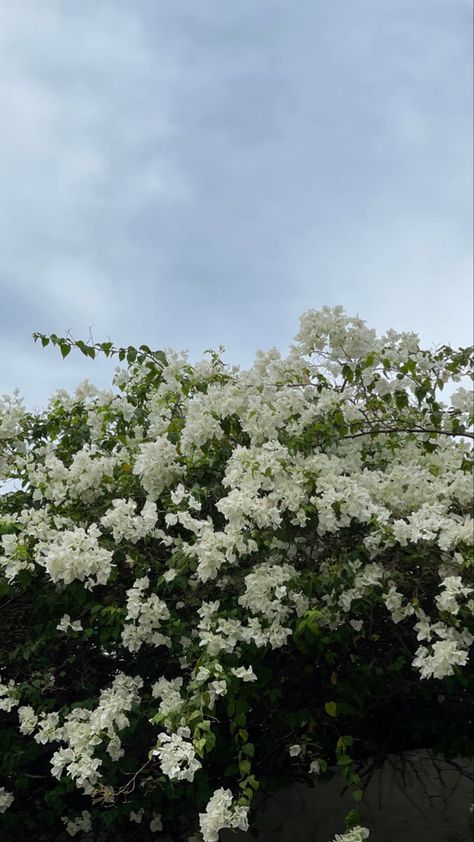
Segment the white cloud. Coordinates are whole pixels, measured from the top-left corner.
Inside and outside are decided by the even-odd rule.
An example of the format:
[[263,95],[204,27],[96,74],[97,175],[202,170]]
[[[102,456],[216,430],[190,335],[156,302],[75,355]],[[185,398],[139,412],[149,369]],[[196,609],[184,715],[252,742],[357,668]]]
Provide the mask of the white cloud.
[[91,324],[98,339],[189,347],[194,355],[223,341],[235,361],[250,362],[254,348],[290,342],[301,309],[340,302],[379,325],[419,330],[431,340],[463,341],[470,328],[469,306],[472,251],[472,145],[469,10],[464,0],[363,0],[322,2],[275,0],[271,15],[261,0],[224,4],[214,2],[95,0],[0,0],[0,111],[4,128],[0,136],[0,344],[10,363],[4,379],[45,398],[61,364],[71,381],[95,374],[86,360],[55,361],[30,344],[30,334],[35,329],[86,336]]

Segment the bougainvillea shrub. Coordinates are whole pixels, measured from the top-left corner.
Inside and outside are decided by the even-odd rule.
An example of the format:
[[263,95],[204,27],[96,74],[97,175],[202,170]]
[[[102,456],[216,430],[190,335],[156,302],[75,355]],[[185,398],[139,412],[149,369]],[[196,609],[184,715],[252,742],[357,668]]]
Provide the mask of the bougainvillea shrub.
[[472,349],[422,349],[416,334],[391,331],[380,337],[360,319],[347,317],[341,307],[306,313],[287,357],[275,349],[258,353],[249,371],[230,366],[214,351],[192,365],[185,354],[35,335],[67,356],[72,349],[93,358],[101,352],[119,363],[109,392],[84,383],[71,395],[59,390],[42,412],[27,411],[18,395],[3,398],[0,407],[0,602],[1,607],[0,740],[0,838],[153,840],[161,838],[216,842],[223,827],[253,831],[259,795],[299,779],[320,787],[340,768],[353,792],[354,806],[338,838],[352,842],[368,838],[358,811],[364,796],[364,761],[391,752],[428,746],[445,757],[474,757],[472,642],[474,638],[472,491],[472,395],[465,382],[472,369]]

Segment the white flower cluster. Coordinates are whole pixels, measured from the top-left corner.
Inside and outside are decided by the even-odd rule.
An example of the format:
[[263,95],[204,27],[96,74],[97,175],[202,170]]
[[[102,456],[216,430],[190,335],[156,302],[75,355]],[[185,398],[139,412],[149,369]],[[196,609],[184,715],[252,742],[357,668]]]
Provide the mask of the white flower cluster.
[[172,712],[176,712],[182,706],[184,699],[182,698],[180,690],[183,684],[183,678],[179,677],[172,680],[169,680],[162,676],[152,687],[152,697],[161,699],[159,707],[159,713],[166,714]]
[[171,617],[166,603],[153,593],[148,597],[143,597],[144,593],[150,586],[150,579],[146,576],[135,581],[133,587],[127,591],[127,611],[126,620],[131,622],[126,622],[122,634],[122,643],[129,651],[134,652],[138,651],[144,643],[156,646],[169,645],[170,641],[168,637],[162,634],[159,630],[163,622]]
[[18,693],[14,680],[10,679],[7,684],[0,682],[0,709],[9,712],[16,706],[19,704]]
[[454,674],[454,666],[466,666],[469,657],[468,649],[474,641],[474,637],[465,629],[461,634],[452,628],[444,627],[439,623],[431,629],[443,638],[433,643],[429,649],[421,645],[416,651],[413,662],[413,666],[419,669],[421,678],[442,678]]
[[62,582],[69,584],[75,580],[83,581],[88,590],[99,584],[107,584],[112,568],[112,552],[100,546],[99,541],[100,533],[97,525],[93,524],[86,530],[81,527],[58,533],[51,541],[41,546],[38,561],[47,571],[53,582]]
[[[352,587],[344,590],[339,599],[339,604],[345,612],[349,612],[353,601],[361,598],[374,587],[381,586],[381,582],[384,576],[384,569],[378,563],[373,563],[362,566],[361,561],[356,561],[349,564],[349,567],[355,574]],[[392,592],[387,597],[387,601],[390,597],[394,598]],[[393,603],[389,602],[388,607]]]
[[[252,643],[259,647],[269,646],[276,648],[283,646],[292,632],[291,628],[282,626],[276,617],[265,628],[258,617],[250,617],[246,623],[238,619],[218,617],[214,616],[219,609],[219,601],[211,603],[203,602],[198,611],[201,619],[197,627],[197,633],[200,639],[199,645],[204,648],[210,656],[215,656],[222,652],[231,653],[238,648],[239,642]],[[286,613],[287,607],[282,605],[281,610],[282,614]],[[296,595],[292,594],[292,598],[296,600]],[[268,622],[264,615],[264,622]]]
[[[35,741],[40,744],[44,744],[56,740],[60,735],[59,720],[60,722],[59,714],[55,712],[48,713],[40,712],[36,723],[38,730],[34,737]],[[33,715],[30,706],[27,706],[28,712],[25,716],[25,722],[20,715],[20,729],[26,734],[26,729],[30,729],[33,722]]]
[[113,760],[118,760],[124,753],[117,733],[129,725],[129,720],[126,714],[140,701],[139,690],[144,684],[140,677],[132,678],[121,673],[115,677],[112,686],[101,691],[98,706],[91,711],[80,707],[73,709],[65,718],[61,726],[58,713],[41,714],[38,718],[30,706],[19,707],[20,729],[22,733],[28,734],[39,728],[33,739],[40,743],[59,742],[66,744],[54,753],[51,762],[53,776],[59,779],[66,768],[67,774],[87,793],[92,793],[100,775],[99,769],[103,762],[93,755],[96,748],[105,739],[109,740],[105,749]]
[[246,668],[243,666],[236,668],[231,668],[231,673],[237,677],[242,679],[243,682],[252,682],[257,680],[257,677],[254,672],[252,666]]
[[154,441],[142,444],[137,455],[133,471],[139,478],[144,489],[152,500],[158,499],[164,490],[172,484],[184,471],[177,461],[176,447],[164,435]]
[[396,624],[400,622],[404,619],[415,614],[415,609],[413,605],[407,602],[402,593],[400,593],[395,585],[389,580],[387,584],[389,585],[388,591],[383,592],[383,598],[385,605],[391,616],[392,621]]
[[172,780],[186,780],[192,782],[196,771],[201,768],[201,763],[196,757],[194,748],[192,744],[189,740],[191,733],[189,727],[186,726],[178,728],[176,733],[169,734],[165,733],[159,733],[157,740],[157,747],[152,751],[153,755],[158,757],[161,768],[164,774]]
[[0,568],[3,572],[3,574],[8,581],[12,580],[23,570],[34,570],[34,564],[25,557],[25,548],[19,536],[12,534],[6,534],[1,536],[0,541],[0,548],[3,553],[0,557]]
[[303,527],[307,519],[302,506],[308,502],[308,495],[304,485],[301,458],[292,457],[286,447],[277,442],[266,442],[259,447],[245,448],[240,446],[235,449],[227,464],[223,485],[230,489],[226,497],[219,501],[217,508],[225,517],[231,527],[240,529],[249,524],[254,524],[260,528],[276,528],[281,523],[284,512],[289,511],[292,516],[290,522]]
[[435,600],[439,611],[449,613],[453,615],[458,615],[460,606],[458,602],[459,598],[467,596],[472,593],[474,589],[463,584],[463,579],[459,576],[446,576],[441,584],[443,590],[441,594],[437,596]]
[[326,306],[319,311],[309,310],[300,318],[300,329],[296,336],[300,347],[304,354],[309,355],[323,350],[327,344],[330,357],[335,360],[362,356],[378,347],[382,347],[382,341],[377,339],[374,330],[368,328],[363,320],[357,317],[346,317],[342,305],[331,308]]
[[61,818],[66,827],[68,834],[73,837],[80,831],[89,832],[92,830],[91,814],[87,811],[83,810],[81,816],[73,820],[63,816]]
[[219,838],[219,831],[226,828],[239,829],[243,831],[248,831],[248,808],[246,807],[233,804],[233,798],[231,790],[220,788],[213,794],[206,807],[206,812],[199,815],[200,829],[205,842],[218,842]]
[[[194,683],[190,686],[198,686],[198,690],[194,697],[195,702],[201,706],[205,698],[207,707],[213,709],[215,705],[217,697],[226,695],[228,690],[228,685],[227,680],[223,666],[218,660],[208,662],[207,666],[201,665],[194,674]],[[251,673],[243,668],[243,673],[249,677],[243,680],[254,680],[250,675],[254,675],[251,669]]]
[[112,476],[118,460],[113,456],[100,454],[97,445],[86,445],[75,454],[69,468],[55,454],[51,447],[46,446],[39,451],[35,461],[29,456],[25,461],[29,481],[35,490],[33,496],[35,500],[49,500],[57,504],[68,498],[77,499],[87,503],[92,503],[101,492],[101,484],[105,476]]
[[0,441],[4,441],[15,437],[20,432],[21,422],[26,412],[25,406],[17,389],[12,395],[5,394],[0,396]]
[[158,518],[156,504],[150,500],[146,501],[139,515],[136,514],[137,504],[132,500],[116,499],[112,501],[112,506],[101,519],[101,524],[108,530],[112,532],[114,540],[118,542],[124,540],[135,543],[147,536],[152,534]]
[[38,717],[31,706],[20,706],[18,709],[18,713],[20,725],[20,731],[22,734],[29,735],[33,733],[38,723]]

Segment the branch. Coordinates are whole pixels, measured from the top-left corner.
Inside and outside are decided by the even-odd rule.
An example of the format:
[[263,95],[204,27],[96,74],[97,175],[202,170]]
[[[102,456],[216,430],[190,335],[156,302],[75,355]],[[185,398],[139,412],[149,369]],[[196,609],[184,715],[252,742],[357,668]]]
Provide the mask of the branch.
[[403,433],[432,434],[454,437],[466,437],[474,439],[474,433],[464,432],[456,432],[432,429],[428,428],[383,428],[379,429],[368,430],[340,437],[343,439],[352,439],[364,436],[380,434]]

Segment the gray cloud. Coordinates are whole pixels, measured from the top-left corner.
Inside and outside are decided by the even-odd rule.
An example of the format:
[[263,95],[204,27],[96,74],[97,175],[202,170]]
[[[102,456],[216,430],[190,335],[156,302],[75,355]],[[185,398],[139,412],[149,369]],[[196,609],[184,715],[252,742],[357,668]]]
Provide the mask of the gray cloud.
[[0,0],[0,107],[6,129],[0,138],[0,323],[2,358],[9,361],[0,379],[0,392],[18,384],[33,402],[41,402],[56,385],[72,385],[84,376],[106,381],[110,366],[95,367],[80,358],[64,362],[32,345],[29,336],[35,329],[87,335],[91,325],[97,339],[189,348],[194,355],[224,342],[231,360],[248,364],[256,347],[289,343],[302,310],[340,302],[377,326],[419,330],[426,342],[469,342],[471,332],[470,289],[472,270],[471,4],[462,0],[334,0],[330,3],[248,0],[223,5],[215,0],[129,3],[115,0],[25,0],[19,5]]

